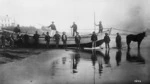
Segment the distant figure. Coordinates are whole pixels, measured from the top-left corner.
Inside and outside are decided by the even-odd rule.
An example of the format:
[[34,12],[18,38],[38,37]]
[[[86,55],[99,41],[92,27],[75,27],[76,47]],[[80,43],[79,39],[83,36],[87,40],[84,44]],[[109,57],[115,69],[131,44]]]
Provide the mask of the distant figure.
[[74,24],[70,27],[73,28],[73,35],[74,37],[75,33],[77,33],[77,24],[76,26],[75,22],[72,23]]
[[117,66],[119,66],[121,61],[121,58],[122,54],[121,49],[117,49],[119,50],[116,52],[116,60]]
[[127,35],[126,40],[128,47],[128,49],[130,49],[130,45],[131,41],[138,42],[138,49],[140,49],[140,45],[142,41],[146,35],[146,32],[142,32],[144,33],[140,33],[136,35],[132,35],[134,34]]
[[92,44],[92,48],[93,46],[95,49],[96,46],[97,36],[95,32],[94,31],[91,37]]
[[56,48],[58,48],[60,39],[60,36],[57,30],[56,33],[54,36],[54,38],[56,42]]
[[18,33],[17,36],[17,45],[18,47],[22,47],[23,41],[22,42],[22,37],[21,33]]
[[49,48],[50,42],[50,36],[48,31],[45,36],[46,46],[48,48]]
[[121,49],[122,46],[121,41],[121,37],[119,33],[117,33],[116,40],[116,47],[119,49]]
[[39,36],[38,31],[36,31],[33,37],[35,46],[37,49],[39,46],[39,38],[40,34]]
[[14,47],[14,38],[13,34],[10,34],[9,39],[10,43],[10,47]]
[[77,31],[75,38],[75,42],[78,50],[80,47],[80,42],[81,38],[78,32]]
[[28,47],[29,45],[29,35],[26,33],[28,32],[26,32],[23,37],[24,43],[24,47]]
[[103,26],[101,20],[98,25],[94,24],[97,26],[99,26],[99,33],[102,33],[103,31]]
[[20,33],[21,32],[20,27],[18,24],[14,29],[15,34],[16,33]]
[[67,49],[67,36],[65,32],[63,32],[62,38],[63,44],[65,49]]
[[51,29],[50,36],[54,36],[56,32],[56,27],[53,21],[52,20],[52,24],[49,26],[47,27],[51,27]]
[[105,44],[105,48],[111,48],[109,46],[110,38],[107,33],[105,33],[104,40]]
[[6,38],[4,34],[2,34],[1,39],[2,44],[2,48],[6,47],[5,46],[5,42]]

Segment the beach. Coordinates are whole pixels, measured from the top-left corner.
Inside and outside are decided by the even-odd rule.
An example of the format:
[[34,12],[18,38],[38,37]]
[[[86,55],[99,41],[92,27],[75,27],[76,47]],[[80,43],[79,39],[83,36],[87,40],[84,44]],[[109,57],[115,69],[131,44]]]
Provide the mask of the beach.
[[[0,64],[0,84],[149,84],[150,82],[150,58],[149,53],[150,55],[149,49],[150,51],[149,42],[149,36],[145,37],[141,45],[141,49],[139,51],[137,48],[137,43],[131,43],[131,49],[127,51],[125,40],[125,36],[123,37],[122,35],[122,41],[123,49],[119,50],[115,48],[115,36],[111,36],[111,45],[110,43],[111,48],[109,49],[98,49],[98,48],[94,50],[89,48],[89,49],[80,50],[72,49],[34,49],[0,49],[1,53],[0,54]],[[104,47],[104,44],[101,46]]]

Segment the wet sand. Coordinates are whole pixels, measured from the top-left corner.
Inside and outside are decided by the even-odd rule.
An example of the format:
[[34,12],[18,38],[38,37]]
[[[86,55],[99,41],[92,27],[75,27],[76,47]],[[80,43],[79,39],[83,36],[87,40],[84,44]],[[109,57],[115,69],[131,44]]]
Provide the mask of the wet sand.
[[[92,49],[87,49],[80,51],[69,49],[67,51],[63,49],[50,49],[52,50],[44,49],[40,49],[22,50],[23,53],[17,53],[11,50],[7,50],[6,53],[10,52],[8,53],[12,54],[13,52],[13,56],[23,57],[25,58],[17,59],[13,58],[14,59],[11,61],[6,62],[8,63],[4,63],[0,64],[0,84],[115,84],[146,84],[150,83],[150,54],[150,50],[148,40],[144,40],[142,44],[141,49],[138,51],[135,43],[132,44],[132,49],[129,51],[127,50],[125,44],[123,49],[119,50],[112,48],[110,50],[102,49],[90,50]],[[3,56],[0,57],[11,60],[12,58]],[[113,47],[113,44],[111,44],[111,47]],[[1,55],[6,55],[4,54],[0,54]]]

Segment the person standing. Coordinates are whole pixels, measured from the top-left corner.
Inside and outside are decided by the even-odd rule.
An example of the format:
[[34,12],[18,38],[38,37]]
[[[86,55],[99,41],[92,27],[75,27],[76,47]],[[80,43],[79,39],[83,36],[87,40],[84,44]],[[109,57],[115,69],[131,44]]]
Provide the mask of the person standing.
[[99,26],[99,33],[102,33],[103,31],[103,26],[101,20],[98,25],[94,24],[97,26]]
[[56,32],[56,27],[53,21],[52,22],[52,23],[49,27],[48,25],[48,29],[50,26],[51,29],[50,36],[54,36]]
[[28,32],[26,32],[23,37],[24,43],[24,47],[28,47],[29,45],[29,35],[26,33]]
[[2,48],[5,48],[5,41],[6,39],[4,33],[2,33],[1,40],[2,44]]
[[93,48],[94,46],[94,50],[96,46],[97,36],[95,32],[94,31],[91,37],[92,45]]
[[57,30],[56,33],[54,36],[54,38],[56,42],[56,48],[58,48],[60,39],[60,36]]
[[65,32],[63,32],[62,38],[63,44],[65,49],[67,49],[67,36]]
[[14,47],[14,38],[13,34],[14,33],[10,34],[9,39],[10,43],[10,47]]
[[35,46],[37,49],[39,46],[39,38],[40,34],[39,36],[38,31],[36,31],[33,37]]
[[48,31],[46,35],[45,35],[46,47],[49,48],[50,42],[50,36]]
[[72,23],[74,24],[70,27],[73,28],[73,35],[74,37],[75,33],[77,33],[77,24],[76,26],[75,22]]
[[75,38],[75,42],[78,50],[80,47],[80,42],[81,38],[78,32],[77,31]]
[[14,31],[16,33],[20,33],[21,32],[19,24],[14,28],[13,32]]
[[105,46],[106,49],[111,47],[109,47],[110,38],[106,32],[104,38]]
[[122,46],[121,41],[121,37],[119,33],[117,33],[116,40],[116,47],[119,49],[121,49]]

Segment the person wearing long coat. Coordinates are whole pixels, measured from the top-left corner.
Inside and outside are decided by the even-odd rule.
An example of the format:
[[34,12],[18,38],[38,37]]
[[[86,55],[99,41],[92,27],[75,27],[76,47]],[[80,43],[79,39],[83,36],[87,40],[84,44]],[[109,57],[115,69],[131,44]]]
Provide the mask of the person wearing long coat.
[[36,31],[33,37],[35,46],[37,49],[39,46],[39,36],[40,36],[37,31]]
[[95,49],[96,46],[97,36],[95,32],[94,31],[91,37],[92,44],[92,48],[93,46]]
[[106,32],[104,38],[105,46],[106,49],[111,47],[109,45],[110,41],[110,38]]
[[78,50],[80,47],[80,42],[81,38],[78,32],[77,31],[77,35],[75,37],[75,42]]
[[119,33],[117,33],[116,40],[116,46],[119,50],[122,46],[121,41],[121,37]]
[[67,47],[67,34],[66,36],[65,32],[63,32],[62,39],[65,50]]
[[50,42],[50,36],[48,31],[46,35],[45,35],[46,47],[49,48]]
[[54,37],[56,44],[56,48],[58,48],[60,39],[60,36],[57,30],[56,33],[54,36]]

